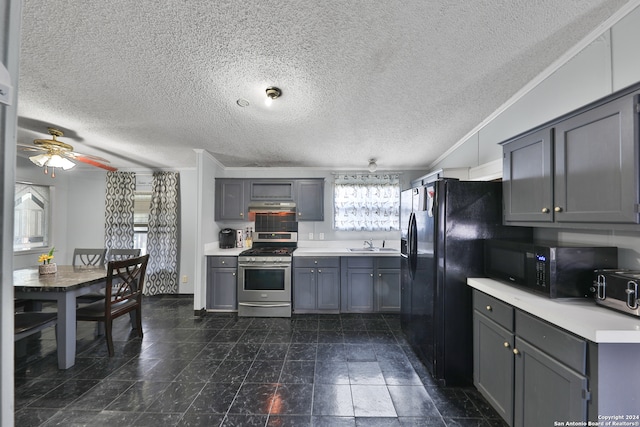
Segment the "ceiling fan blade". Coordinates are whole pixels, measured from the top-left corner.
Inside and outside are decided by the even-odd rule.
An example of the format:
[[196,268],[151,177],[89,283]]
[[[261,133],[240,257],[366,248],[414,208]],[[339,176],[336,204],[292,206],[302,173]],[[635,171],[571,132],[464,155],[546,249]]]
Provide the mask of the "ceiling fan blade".
[[66,152],[65,155],[70,158],[73,159],[77,159],[78,157],[82,157],[86,159],[89,159],[104,163],[110,163],[110,161],[101,157],[92,155],[84,154],[76,152]]
[[39,146],[31,145],[17,144],[17,148],[19,151],[32,152],[46,152],[49,150],[47,149]]
[[87,164],[88,164],[110,171],[118,171],[116,170],[118,169],[113,167],[92,159],[82,155],[77,155],[77,152],[73,159]]

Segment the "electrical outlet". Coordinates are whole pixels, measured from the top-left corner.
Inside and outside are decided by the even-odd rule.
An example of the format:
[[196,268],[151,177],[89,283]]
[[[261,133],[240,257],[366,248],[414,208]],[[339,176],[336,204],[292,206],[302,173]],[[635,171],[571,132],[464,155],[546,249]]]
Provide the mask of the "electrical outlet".
[[320,240],[324,240],[324,233],[319,233],[319,238]]
[[309,235],[309,240],[313,240],[314,239],[314,235],[313,232],[310,232]]
[[182,283],[188,283],[188,277],[187,275],[183,275],[182,278]]

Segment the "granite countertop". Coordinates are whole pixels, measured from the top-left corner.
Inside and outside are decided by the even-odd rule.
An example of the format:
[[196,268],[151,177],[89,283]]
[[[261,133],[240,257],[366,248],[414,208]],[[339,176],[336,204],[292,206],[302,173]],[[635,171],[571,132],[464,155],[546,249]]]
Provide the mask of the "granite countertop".
[[595,343],[640,343],[640,318],[633,317],[598,305],[591,299],[551,299],[531,293],[495,280],[484,278],[467,278],[467,284],[471,287],[492,296],[521,310],[531,314]]

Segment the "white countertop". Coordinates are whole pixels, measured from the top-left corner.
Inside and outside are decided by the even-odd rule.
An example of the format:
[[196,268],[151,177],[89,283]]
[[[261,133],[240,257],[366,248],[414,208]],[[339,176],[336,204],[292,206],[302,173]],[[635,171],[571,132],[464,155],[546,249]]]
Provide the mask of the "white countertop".
[[217,241],[213,243],[205,245],[204,254],[206,256],[237,256],[243,251],[247,248],[242,248],[220,249]]
[[335,256],[354,256],[359,257],[363,256],[386,257],[400,257],[400,250],[388,251],[355,252],[349,251],[348,247],[298,247],[293,253],[293,257]]
[[531,293],[495,280],[484,278],[467,278],[467,284],[473,288],[483,292],[526,312],[543,319],[568,331],[596,343],[640,343],[640,319],[599,306],[593,300],[585,299],[551,299]]
[[[400,256],[400,251],[395,242],[389,242],[393,245],[386,245],[396,249],[392,251],[371,251],[355,252],[349,251],[349,248],[357,248],[362,247],[362,240],[356,241],[316,241],[312,242],[304,241],[298,242],[298,246],[292,255],[296,257],[333,256],[355,256],[360,257],[364,256],[385,257],[396,257]],[[204,253],[205,256],[237,256],[247,248],[220,249],[218,242],[205,244]],[[380,242],[376,241],[373,243],[377,244]]]

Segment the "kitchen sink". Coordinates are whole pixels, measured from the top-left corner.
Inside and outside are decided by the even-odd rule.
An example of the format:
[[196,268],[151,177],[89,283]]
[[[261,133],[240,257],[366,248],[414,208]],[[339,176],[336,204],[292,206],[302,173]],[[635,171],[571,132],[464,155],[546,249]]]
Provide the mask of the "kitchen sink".
[[367,247],[362,247],[360,248],[349,248],[347,249],[351,252],[398,252],[398,249],[392,248],[387,248],[371,247],[373,248]]

